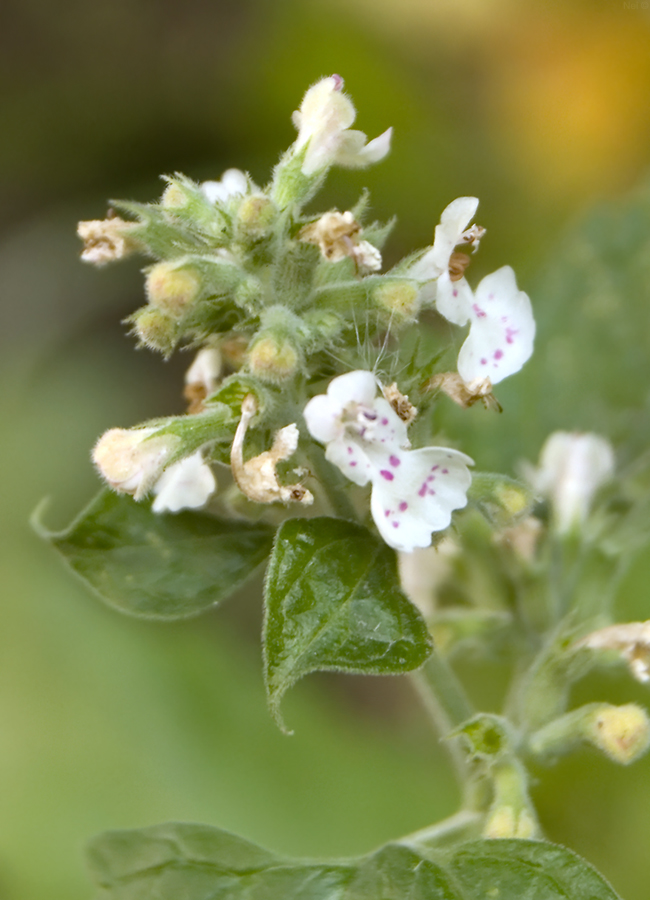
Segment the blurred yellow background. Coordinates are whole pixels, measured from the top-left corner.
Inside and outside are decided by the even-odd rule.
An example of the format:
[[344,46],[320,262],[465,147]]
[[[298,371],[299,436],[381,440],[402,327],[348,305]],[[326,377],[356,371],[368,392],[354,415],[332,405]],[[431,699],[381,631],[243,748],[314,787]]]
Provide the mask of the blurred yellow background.
[[[430,240],[441,210],[456,195],[481,197],[479,221],[489,228],[476,272],[512,263],[525,290],[558,244],[563,227],[591,204],[633,189],[650,165],[650,13],[646,2],[582,0],[306,0],[187,2],[5,0],[0,22],[0,232],[3,600],[0,642],[0,896],[4,900],[80,900],[91,895],[81,862],[83,842],[98,831],[178,819],[214,823],[291,855],[357,854],[454,811],[455,792],[450,771],[404,681],[319,677],[298,687],[286,705],[295,738],[281,736],[265,712],[259,655],[259,600],[254,590],[202,619],[174,626],[134,622],[104,608],[79,585],[29,529],[28,516],[45,494],[52,497],[47,524],[64,525],[98,488],[88,450],[103,430],[182,410],[179,386],[187,355],[168,362],[134,350],[119,321],[141,303],[142,282],[136,262],[96,272],[79,263],[76,220],[103,217],[109,196],[149,200],[160,194],[159,174],[180,171],[198,180],[217,177],[230,165],[247,169],[260,184],[295,133],[289,118],[310,83],[335,71],[342,75],[359,111],[358,126],[372,136],[394,125],[394,150],[386,162],[366,172],[334,172],[317,206],[347,208],[367,184],[376,216],[400,220],[386,251],[387,263]],[[627,900],[647,898],[646,846],[650,835],[650,760],[621,771],[585,752],[542,777],[536,792],[548,838],[565,842],[595,863]],[[647,566],[639,565],[620,592],[629,614],[647,618]],[[642,688],[612,677],[597,687],[608,699],[645,701]],[[494,443],[485,450],[491,464],[511,465],[507,450]],[[496,663],[480,677],[501,684],[504,674]],[[515,382],[507,387],[515,408],[526,408]]]

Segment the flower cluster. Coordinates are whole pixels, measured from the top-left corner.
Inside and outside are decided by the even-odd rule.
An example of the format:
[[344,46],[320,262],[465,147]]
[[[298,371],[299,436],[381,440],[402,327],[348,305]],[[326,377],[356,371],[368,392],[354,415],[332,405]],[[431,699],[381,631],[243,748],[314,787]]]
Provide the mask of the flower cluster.
[[[231,167],[218,180],[195,183],[179,174],[170,179],[159,204],[115,203],[118,209],[136,218],[81,224],[79,233],[86,242],[83,258],[98,265],[137,250],[154,258],[145,278],[146,305],[130,318],[140,343],[169,355],[183,343],[199,351],[186,376],[187,415],[129,430],[111,429],[97,444],[92,459],[109,486],[140,500],[152,493],[154,513],[202,507],[217,489],[212,465],[230,465],[234,487],[255,504],[322,504],[328,491],[314,495],[302,482],[311,475],[312,440],[326,445],[326,459],[357,485],[372,484],[370,509],[377,528],[388,545],[407,552],[431,545],[432,534],[449,527],[453,511],[466,506],[472,460],[455,449],[431,446],[411,449],[406,428],[418,412],[401,391],[416,391],[415,402],[428,416],[438,387],[467,407],[478,399],[495,406],[491,387],[520,369],[532,352],[535,325],[528,296],[518,289],[513,271],[506,266],[482,279],[474,293],[464,274],[486,230],[473,224],[479,200],[461,196],[443,211],[432,246],[382,275],[382,246],[390,227],[364,221],[366,197],[351,209],[304,216],[302,210],[332,166],[363,167],[384,158],[390,149],[391,128],[370,142],[362,132],[351,129],[357,113],[337,74],[310,86],[293,118],[298,137],[276,166],[271,183],[262,190],[247,173]],[[430,307],[458,327],[470,326],[458,358],[458,373],[440,372],[402,385],[399,376],[378,395],[378,383],[371,371],[359,371],[356,352],[360,336],[378,354],[401,331],[429,327],[417,318]],[[330,359],[340,359],[342,375],[335,372],[325,394],[313,396],[310,387],[331,376]],[[296,422],[303,408],[307,431],[300,435]],[[303,464],[290,469],[292,457]]]

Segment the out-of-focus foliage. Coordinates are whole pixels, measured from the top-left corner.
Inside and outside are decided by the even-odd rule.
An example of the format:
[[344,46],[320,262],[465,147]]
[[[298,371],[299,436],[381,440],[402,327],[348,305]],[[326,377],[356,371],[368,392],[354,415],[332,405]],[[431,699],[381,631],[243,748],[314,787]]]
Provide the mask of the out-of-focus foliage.
[[[356,854],[442,816],[453,808],[449,769],[415,720],[406,686],[334,684],[334,696],[303,686],[287,702],[296,738],[282,738],[266,716],[257,645],[251,643],[246,618],[260,616],[253,601],[225,605],[219,620],[168,626],[124,620],[90,600],[28,531],[28,515],[53,484],[62,522],[97,489],[87,450],[104,429],[179,411],[183,358],[167,363],[133,350],[117,322],[141,303],[141,278],[133,265],[98,273],[79,265],[75,221],[104,215],[107,195],[146,200],[159,194],[158,174],[181,170],[200,180],[235,164],[260,179],[295,135],[289,116],[309,83],[336,70],[344,76],[370,134],[396,126],[392,157],[369,173],[335,173],[322,200],[346,209],[367,183],[378,219],[397,213],[399,224],[386,248],[386,262],[429,240],[441,208],[459,194],[481,197],[478,221],[489,228],[472,277],[511,261],[532,298],[540,327],[536,355],[521,375],[498,391],[504,407],[497,444],[487,411],[465,412],[468,445],[483,469],[512,466],[521,453],[533,457],[550,428],[589,427],[615,438],[648,435],[639,414],[647,393],[647,202],[643,191],[624,206],[609,200],[576,236],[557,243],[566,221],[592,202],[632,188],[649,162],[650,21],[641,4],[496,0],[404,0],[173,3],[129,2],[52,4],[11,0],[3,8],[0,36],[1,316],[3,622],[0,658],[0,893],[9,900],[76,900],[89,895],[80,861],[83,842],[98,831],[173,818],[212,822],[291,855]],[[547,834],[594,860],[626,900],[646,900],[647,843],[650,824],[650,762],[620,772],[586,752],[546,775],[535,797]],[[643,687],[612,679],[580,687],[576,701],[648,702]],[[631,571],[619,594],[627,618],[647,618],[648,562]],[[533,277],[552,251],[554,257],[541,280]],[[480,681],[500,677],[497,663]]]

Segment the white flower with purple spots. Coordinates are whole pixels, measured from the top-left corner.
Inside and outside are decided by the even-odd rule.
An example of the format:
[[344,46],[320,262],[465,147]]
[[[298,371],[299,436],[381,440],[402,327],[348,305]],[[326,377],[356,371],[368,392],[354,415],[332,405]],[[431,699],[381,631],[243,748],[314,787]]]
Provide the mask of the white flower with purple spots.
[[354,371],[333,379],[326,394],[316,396],[309,401],[304,410],[306,424],[313,437],[326,445],[326,458],[340,469],[347,478],[361,486],[372,483],[371,510],[376,526],[386,543],[398,550],[407,552],[430,545],[432,532],[445,529],[450,525],[452,511],[466,506],[471,476],[467,466],[474,463],[469,457],[451,448],[433,447],[410,450],[406,426],[385,398],[377,396],[377,381],[369,371]]
[[505,266],[482,279],[469,303],[464,299],[458,306],[456,318],[449,320],[461,325],[470,322],[470,333],[461,348],[458,359],[458,373],[467,384],[487,378],[494,384],[519,371],[532,354],[535,331],[535,325],[530,300],[527,294],[517,288],[515,274],[511,267]]

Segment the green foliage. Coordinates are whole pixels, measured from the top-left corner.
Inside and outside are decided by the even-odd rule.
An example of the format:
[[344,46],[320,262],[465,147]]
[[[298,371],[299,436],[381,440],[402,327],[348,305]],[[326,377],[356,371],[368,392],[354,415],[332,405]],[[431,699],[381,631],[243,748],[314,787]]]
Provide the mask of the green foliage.
[[206,515],[188,511],[172,515],[155,515],[146,503],[136,503],[130,498],[106,490],[101,492],[67,529],[59,533],[48,531],[36,520],[37,529],[59,552],[71,568],[107,603],[122,611],[139,617],[163,619],[177,619],[197,614],[224,599],[240,586],[266,557],[271,549],[273,530],[265,525],[223,521]]
[[302,863],[281,858],[227,832],[202,826],[173,823],[135,831],[115,831],[102,835],[92,843],[89,853],[90,870],[99,889],[96,900],[180,900],[206,900],[214,897],[242,900],[397,900],[487,900],[617,900],[617,896],[597,872],[576,855],[563,848],[545,842],[516,840],[474,841],[445,852],[431,852],[421,847],[390,844],[363,858],[332,862]]
[[278,531],[266,579],[264,645],[266,683],[270,708],[276,720],[282,726],[279,707],[283,694],[299,679],[310,672],[327,670],[386,675],[409,671],[421,665],[431,652],[431,640],[425,624],[416,608],[407,600],[400,588],[394,553],[362,526],[338,519],[316,518],[308,520],[295,519],[285,522]]

